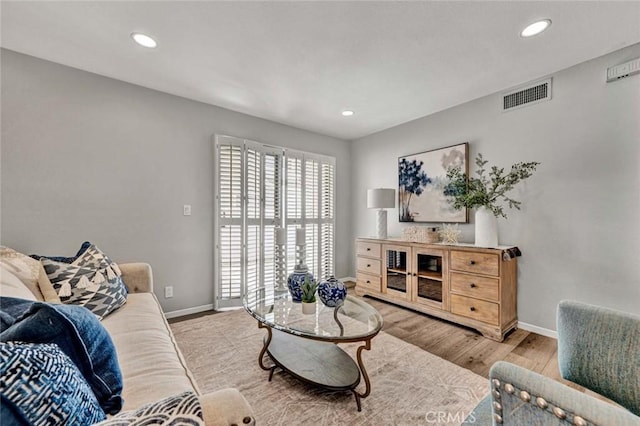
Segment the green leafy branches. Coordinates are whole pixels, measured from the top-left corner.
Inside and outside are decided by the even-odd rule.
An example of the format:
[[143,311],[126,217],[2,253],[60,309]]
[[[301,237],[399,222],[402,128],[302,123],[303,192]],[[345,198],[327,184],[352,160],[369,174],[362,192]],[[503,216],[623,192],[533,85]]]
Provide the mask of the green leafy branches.
[[500,216],[507,217],[500,202],[506,202],[509,208],[520,209],[521,202],[506,195],[520,182],[531,177],[540,163],[536,162],[520,162],[512,165],[510,171],[506,172],[504,168],[493,166],[487,171],[486,166],[488,162],[479,152],[475,161],[477,166],[476,177],[470,177],[467,182],[466,175],[459,166],[447,170],[447,178],[448,182],[443,193],[449,196],[448,200],[455,209],[485,207],[490,209],[496,217]]
[[309,303],[314,303],[316,300],[315,296],[318,285],[315,280],[309,280],[309,276],[305,276],[305,280],[301,287],[302,292],[302,296],[301,298],[302,302]]

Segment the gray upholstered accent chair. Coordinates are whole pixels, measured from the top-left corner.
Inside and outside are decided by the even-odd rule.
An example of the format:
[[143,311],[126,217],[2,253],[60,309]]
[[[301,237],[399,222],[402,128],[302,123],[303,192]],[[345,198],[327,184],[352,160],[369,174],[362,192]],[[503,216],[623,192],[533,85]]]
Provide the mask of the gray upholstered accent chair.
[[563,378],[587,388],[616,402],[619,406],[608,403],[566,386],[554,380],[506,362],[498,362],[490,369],[490,395],[481,402],[465,421],[464,425],[487,425],[491,424],[518,425],[608,425],[615,426],[640,425],[640,317],[609,309],[571,301],[564,301],[559,304],[557,317],[559,369]]

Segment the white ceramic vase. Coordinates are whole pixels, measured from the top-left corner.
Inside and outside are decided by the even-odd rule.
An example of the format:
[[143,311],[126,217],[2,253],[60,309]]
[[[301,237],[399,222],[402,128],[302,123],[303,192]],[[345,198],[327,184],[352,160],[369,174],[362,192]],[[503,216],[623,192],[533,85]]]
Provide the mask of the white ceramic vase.
[[302,313],[305,314],[309,315],[311,314],[315,314],[316,310],[316,302],[309,303],[305,302],[302,302]]
[[491,248],[498,246],[498,234],[497,219],[491,210],[485,207],[481,207],[476,210],[475,217],[475,246]]

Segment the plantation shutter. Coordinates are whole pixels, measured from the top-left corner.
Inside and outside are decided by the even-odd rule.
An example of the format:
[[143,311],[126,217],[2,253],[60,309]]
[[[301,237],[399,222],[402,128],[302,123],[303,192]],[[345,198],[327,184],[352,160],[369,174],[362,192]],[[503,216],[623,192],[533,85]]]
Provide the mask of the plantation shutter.
[[244,291],[242,287],[244,281],[243,260],[243,152],[244,141],[239,139],[230,137],[219,137],[217,141],[218,161],[217,167],[218,173],[218,233],[217,251],[218,255],[218,282],[217,286],[218,298],[225,301],[240,300]]
[[287,207],[285,222],[288,231],[287,258],[287,267],[289,272],[293,271],[295,264],[295,228],[304,227],[306,238],[306,264],[316,279],[323,280],[334,274],[334,196],[335,162],[334,158],[290,150],[286,150],[285,154],[287,169],[286,189]]
[[321,228],[319,245],[320,245],[319,267],[321,276],[325,278],[335,274],[335,267],[334,263],[335,253],[335,237],[334,233],[335,221],[335,204],[334,200],[335,194],[334,186],[335,182],[335,166],[334,162],[325,162],[321,163],[320,176],[320,212],[321,210],[320,224]]
[[334,187],[335,159],[266,145],[227,136],[216,136],[217,171],[216,198],[216,307],[241,306],[242,298],[273,297],[275,285],[275,227],[285,226],[287,230],[287,268],[290,273],[295,267],[296,228],[304,227],[306,231],[306,264],[317,279],[325,279],[334,272]]
[[294,271],[295,263],[296,237],[296,228],[302,227],[303,211],[303,161],[302,154],[291,151],[285,153],[286,174],[285,181],[285,192],[286,204],[284,225],[287,230],[286,265],[288,274]]

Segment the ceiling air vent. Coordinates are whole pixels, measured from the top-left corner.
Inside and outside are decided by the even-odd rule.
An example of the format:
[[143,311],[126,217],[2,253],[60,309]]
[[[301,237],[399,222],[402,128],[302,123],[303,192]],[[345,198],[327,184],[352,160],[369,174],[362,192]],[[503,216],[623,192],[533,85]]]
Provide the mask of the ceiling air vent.
[[546,80],[534,83],[525,87],[519,88],[503,95],[503,111],[508,111],[541,102],[546,101],[551,99],[551,78]]

